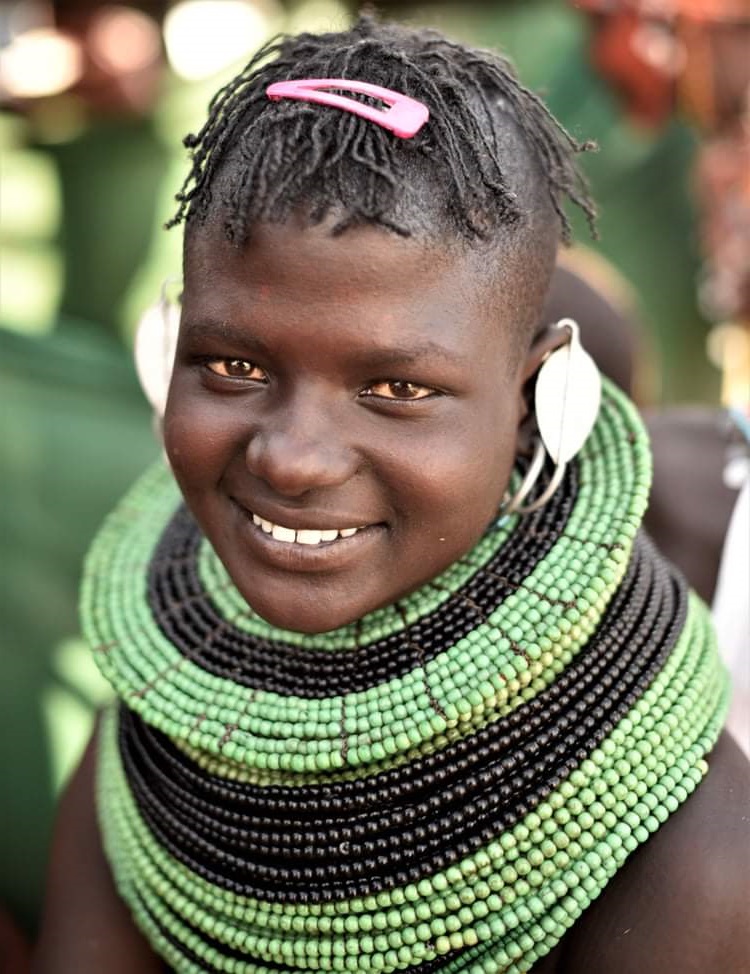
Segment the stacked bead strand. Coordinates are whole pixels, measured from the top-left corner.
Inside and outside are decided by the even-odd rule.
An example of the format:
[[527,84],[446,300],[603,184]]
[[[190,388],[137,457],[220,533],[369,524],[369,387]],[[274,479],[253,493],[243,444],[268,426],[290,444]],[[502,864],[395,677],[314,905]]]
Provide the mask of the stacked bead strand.
[[[128,888],[128,872],[120,876],[127,901],[143,905],[138,917],[145,927],[153,922],[187,945],[210,970],[243,970],[233,951],[247,950],[258,970],[331,970],[408,970],[425,961],[460,951],[442,970],[454,972],[503,971],[516,959],[523,969],[561,936],[626,858],[688,797],[706,769],[702,758],[717,735],[726,691],[711,648],[700,606],[692,606],[690,622],[662,673],[605,740],[524,818],[473,855],[444,870],[403,887],[333,902],[271,903],[226,890],[201,878],[164,850],[145,825],[123,776],[114,732],[103,750],[116,772],[102,775],[109,785],[101,797],[103,814],[111,823],[105,834],[114,839],[113,861],[139,862],[132,874],[135,888]],[[115,851],[122,840],[129,844],[125,857]],[[167,958],[180,965],[177,946]],[[189,937],[186,919],[199,931]],[[305,957],[296,956],[302,942]]]
[[[137,568],[153,553],[154,537],[165,527],[163,517],[140,517],[131,532],[132,510],[142,504],[150,513],[159,478],[151,477],[126,500],[123,516],[113,518],[91,556],[84,591],[84,620],[100,668],[129,706],[152,724],[205,758],[220,758],[210,766],[248,767],[268,780],[295,780],[297,775],[367,767],[424,746],[438,747],[448,728],[475,727],[533,696],[565,667],[594,630],[625,569],[633,539],[646,502],[650,465],[643,439],[628,441],[630,407],[614,398],[592,436],[581,460],[583,480],[569,517],[551,549],[496,607],[482,610],[486,619],[458,640],[418,652],[421,617],[410,625],[403,654],[411,665],[408,671],[360,691],[317,698],[253,687],[213,673],[193,661],[201,646],[178,649],[158,627],[162,619],[179,615],[186,606],[179,600],[154,610],[143,592],[143,571]],[[479,567],[466,586],[448,594],[465,617]],[[495,539],[494,572],[503,566],[502,550],[506,539],[501,530]],[[540,528],[532,516],[517,527],[529,541]],[[371,657],[378,658],[381,641],[361,644]],[[408,599],[404,612],[415,612],[420,593]],[[621,438],[628,444],[627,464],[617,444]],[[427,589],[449,587],[441,577]],[[220,620],[222,630],[232,626],[234,617]],[[617,483],[617,492],[596,485]],[[309,652],[315,651],[319,637],[313,637]],[[298,743],[293,751],[286,745],[291,738]]]
[[488,974],[523,971],[550,950],[626,859],[687,798],[705,771],[704,758],[718,734],[727,691],[704,609],[638,532],[648,493],[650,462],[645,434],[628,400],[608,386],[599,422],[559,493],[541,513],[493,527],[469,555],[419,592],[342,630],[314,637],[278,631],[250,612],[185,511],[167,474],[151,471],[109,520],[89,557],[83,597],[84,622],[99,664],[123,701],[102,730],[98,801],[106,846],[120,890],[155,947],[179,972],[392,971]]

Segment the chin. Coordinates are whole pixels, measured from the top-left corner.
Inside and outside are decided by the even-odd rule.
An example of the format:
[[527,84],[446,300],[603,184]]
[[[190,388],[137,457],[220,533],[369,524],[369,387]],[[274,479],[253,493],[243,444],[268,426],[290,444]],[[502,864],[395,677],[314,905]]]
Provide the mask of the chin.
[[318,593],[305,596],[287,597],[281,600],[271,597],[265,597],[256,591],[249,593],[240,589],[241,593],[252,610],[269,624],[284,630],[311,635],[324,633],[340,628],[357,620],[371,609],[352,605],[348,611],[342,611],[340,604],[333,605]]
[[311,608],[309,612],[301,611],[288,612],[271,610],[266,612],[262,607],[251,606],[255,612],[267,622],[275,627],[288,631],[311,635],[326,633],[343,627],[359,618],[361,614],[346,615],[321,613],[318,608]]

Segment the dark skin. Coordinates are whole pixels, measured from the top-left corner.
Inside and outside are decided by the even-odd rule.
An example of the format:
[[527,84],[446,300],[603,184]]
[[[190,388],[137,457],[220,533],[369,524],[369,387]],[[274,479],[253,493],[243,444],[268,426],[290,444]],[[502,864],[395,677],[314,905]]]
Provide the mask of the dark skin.
[[161,974],[164,967],[136,928],[124,903],[117,894],[102,847],[96,815],[94,791],[96,740],[96,731],[60,802],[51,850],[41,932],[32,963],[32,974],[133,974]]
[[665,556],[680,568],[701,597],[710,604],[714,595],[723,546],[738,491],[724,484],[723,473],[732,443],[742,444],[742,436],[720,411],[698,407],[677,407],[646,416],[654,457],[654,483],[644,524]]
[[[312,632],[333,628],[402,596],[435,575],[472,546],[496,512],[523,436],[528,381],[549,351],[566,339],[563,331],[547,330],[520,350],[515,326],[523,267],[509,258],[491,296],[475,260],[369,228],[333,240],[323,229],[264,228],[244,251],[233,251],[210,226],[190,242],[186,258],[185,308],[181,341],[165,425],[165,443],[186,498],[249,603],[273,623]],[[710,759],[711,772],[699,790],[629,862],[553,952],[534,967],[534,974],[665,972],[745,974],[749,961],[740,932],[750,873],[747,766],[734,744],[722,739]],[[44,922],[34,974],[154,974],[163,970],[118,898],[101,846],[94,808],[95,738],[62,802],[52,852]],[[305,531],[367,525],[362,537],[335,539],[330,556],[311,544],[264,537],[242,507],[284,526]]]
[[4,974],[28,974],[30,967],[30,947],[23,933],[18,927],[11,915],[6,909],[0,908],[0,971]]
[[[476,543],[498,511],[517,453],[517,429],[526,412],[523,390],[548,345],[539,343],[529,355],[520,354],[515,334],[519,269],[510,259],[496,290],[503,298],[490,302],[486,286],[477,288],[479,256],[456,257],[444,248],[398,237],[368,225],[334,238],[327,226],[282,225],[259,227],[241,252],[227,241],[218,225],[195,231],[186,255],[181,330],[164,426],[165,448],[186,501],[248,603],[274,625],[308,633],[336,628],[406,595],[443,571]],[[290,530],[359,529],[353,537],[322,544],[286,543],[252,523],[252,514]]]
[[[696,792],[626,863],[598,898],[551,953],[536,964],[530,974],[657,974],[746,974],[750,968],[747,908],[750,897],[750,786],[747,761],[729,735],[723,734],[708,759],[710,771]],[[43,926],[31,974],[163,974],[164,968],[133,923],[115,888],[100,843],[94,808],[94,768],[96,741],[92,740],[61,802],[51,855]]]

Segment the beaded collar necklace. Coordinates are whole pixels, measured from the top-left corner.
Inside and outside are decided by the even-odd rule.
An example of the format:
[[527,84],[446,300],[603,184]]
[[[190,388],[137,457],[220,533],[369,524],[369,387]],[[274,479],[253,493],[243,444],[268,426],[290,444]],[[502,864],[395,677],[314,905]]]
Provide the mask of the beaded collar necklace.
[[540,512],[493,527],[468,555],[418,592],[341,630],[315,637],[277,630],[250,612],[184,508],[165,468],[149,471],[106,522],[88,557],[82,599],[84,627],[99,666],[120,697],[102,725],[97,800],[105,845],[120,893],[156,950],[181,974],[214,972],[405,971],[411,974],[521,974],[552,948],[635,849],[685,800],[699,782],[725,713],[727,688],[705,609],[639,531],[651,476],[646,435],[631,403],[607,384],[599,421],[554,499]]

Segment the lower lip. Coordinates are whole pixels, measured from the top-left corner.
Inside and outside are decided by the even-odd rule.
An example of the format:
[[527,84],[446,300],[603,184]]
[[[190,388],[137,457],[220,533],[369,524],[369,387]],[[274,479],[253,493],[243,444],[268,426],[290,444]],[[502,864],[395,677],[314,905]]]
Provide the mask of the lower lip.
[[248,542],[261,558],[271,566],[288,570],[313,572],[342,568],[365,551],[375,540],[384,528],[382,524],[371,525],[360,529],[353,536],[315,545],[307,545],[296,542],[284,542],[274,539],[272,535],[263,531],[252,519],[252,513],[233,500],[234,505],[241,516],[243,526]]

